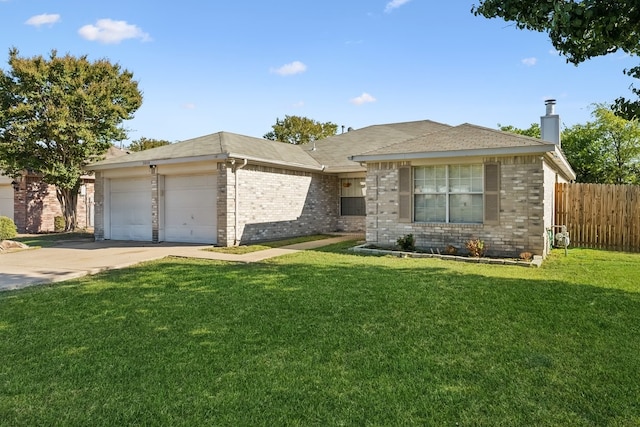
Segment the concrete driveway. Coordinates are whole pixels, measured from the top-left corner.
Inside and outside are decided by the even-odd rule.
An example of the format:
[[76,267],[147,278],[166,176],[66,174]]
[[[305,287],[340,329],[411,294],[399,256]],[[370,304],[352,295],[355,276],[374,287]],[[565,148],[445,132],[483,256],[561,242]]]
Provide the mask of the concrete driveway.
[[18,289],[37,284],[63,281],[110,269],[124,268],[142,262],[163,258],[168,256],[213,259],[236,262],[256,262],[277,256],[302,250],[311,249],[355,238],[352,234],[326,239],[313,241],[284,247],[265,250],[242,255],[226,254],[202,250],[212,246],[171,243],[154,244],[145,242],[103,241],[99,242],[89,241],[69,241],[55,246],[0,254],[0,291]]
[[[0,290],[16,289],[35,284],[61,281],[96,273],[107,269],[122,268],[145,261],[166,257],[175,251],[175,245],[153,244],[141,242],[124,242],[106,241],[100,242],[80,241],[78,242],[66,242],[56,246],[32,249],[0,254]],[[193,246],[183,246],[192,251],[198,250]],[[205,247],[201,245],[198,249]]]

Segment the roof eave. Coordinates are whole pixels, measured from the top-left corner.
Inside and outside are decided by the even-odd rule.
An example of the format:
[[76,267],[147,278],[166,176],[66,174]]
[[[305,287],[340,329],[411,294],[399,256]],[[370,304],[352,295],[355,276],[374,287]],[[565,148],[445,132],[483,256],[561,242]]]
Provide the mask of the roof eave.
[[322,171],[325,169],[325,165],[316,164],[318,165],[308,165],[299,163],[282,161],[269,160],[256,157],[248,156],[241,154],[229,153],[228,157],[231,158],[241,159],[245,159],[254,163],[263,165],[272,166],[279,166],[285,169],[307,170],[316,171]]
[[358,172],[366,172],[366,167],[358,165],[351,165],[349,166],[326,166],[324,170],[325,173],[337,173]]
[[87,165],[87,169],[92,171],[114,169],[137,167],[154,165],[186,163],[200,161],[215,161],[226,160],[230,156],[227,153],[221,154],[202,156],[195,156],[161,159],[137,160],[125,162],[111,162],[103,164],[98,163]]
[[371,155],[358,155],[350,156],[349,160],[360,162],[385,161],[399,161],[404,160],[427,159],[458,157],[483,156],[502,156],[513,155],[536,154],[551,152],[555,151],[556,146],[553,144],[542,144],[538,146],[522,146],[502,148],[490,148],[459,150],[454,150],[427,152],[405,153],[399,153]]
[[564,174],[566,179],[570,181],[575,181],[577,176],[575,172],[564,155],[561,149],[557,146],[555,146],[555,151],[548,153],[552,158],[552,160],[558,167],[560,171]]

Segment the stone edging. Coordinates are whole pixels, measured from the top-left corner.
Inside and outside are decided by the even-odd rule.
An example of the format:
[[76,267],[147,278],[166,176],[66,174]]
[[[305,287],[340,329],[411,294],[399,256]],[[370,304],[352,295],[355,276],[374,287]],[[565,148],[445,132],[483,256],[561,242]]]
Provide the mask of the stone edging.
[[541,256],[534,256],[532,262],[508,259],[494,258],[481,258],[467,257],[452,255],[435,254],[399,251],[380,249],[366,248],[367,244],[359,245],[349,249],[357,253],[364,253],[380,255],[394,255],[403,258],[432,258],[462,262],[486,264],[505,265],[512,265],[526,267],[540,267],[543,260]]

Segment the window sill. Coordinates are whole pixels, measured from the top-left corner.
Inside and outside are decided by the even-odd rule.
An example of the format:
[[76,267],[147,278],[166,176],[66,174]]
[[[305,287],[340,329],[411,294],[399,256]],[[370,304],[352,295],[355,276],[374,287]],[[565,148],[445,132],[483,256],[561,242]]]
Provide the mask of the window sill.
[[439,227],[472,228],[483,228],[485,224],[479,223],[454,223],[432,222],[413,222],[414,226],[427,227]]

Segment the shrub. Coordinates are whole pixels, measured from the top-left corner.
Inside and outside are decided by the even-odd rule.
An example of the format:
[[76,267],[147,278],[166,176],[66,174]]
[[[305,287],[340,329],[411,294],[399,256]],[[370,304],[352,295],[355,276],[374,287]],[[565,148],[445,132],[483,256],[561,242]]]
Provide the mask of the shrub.
[[17,229],[15,224],[13,220],[8,217],[4,216],[0,216],[0,241],[14,238],[17,234]]
[[454,246],[449,244],[449,245],[446,246],[444,250],[444,253],[448,255],[456,255],[458,251],[458,249]]
[[397,241],[397,245],[404,251],[413,251],[416,249],[415,244],[415,239],[413,235],[414,234],[408,234],[403,237],[398,238]]
[[476,257],[482,257],[484,254],[487,248],[483,240],[477,239],[471,239],[466,242],[465,245],[471,256]]
[[56,232],[60,232],[64,231],[65,227],[65,222],[64,217],[60,216],[55,216],[54,219],[54,231]]
[[533,254],[530,252],[523,252],[519,254],[520,259],[521,259],[525,261],[529,261],[533,258]]

